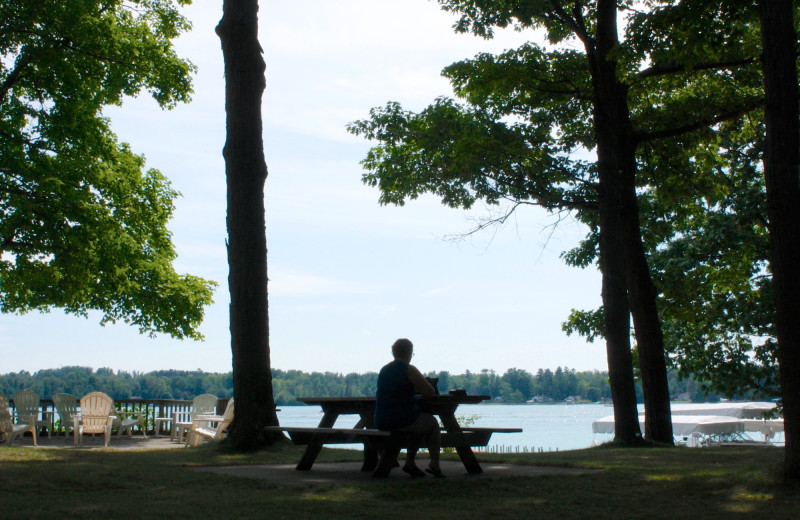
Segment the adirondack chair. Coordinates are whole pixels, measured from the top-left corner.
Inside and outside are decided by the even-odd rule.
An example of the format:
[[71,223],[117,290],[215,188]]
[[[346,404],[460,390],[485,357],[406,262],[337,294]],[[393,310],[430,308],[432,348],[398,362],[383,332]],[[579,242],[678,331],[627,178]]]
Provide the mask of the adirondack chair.
[[73,436],[74,432],[73,426],[75,417],[79,415],[78,410],[78,398],[74,395],[63,393],[53,395],[52,399],[61,421],[61,425],[65,431],[65,435],[69,435],[70,429],[73,429]]
[[[230,399],[223,415],[196,415],[186,438],[186,446],[197,446],[207,440],[222,440],[224,437],[224,433],[232,421],[234,416],[234,400]],[[216,424],[216,426],[211,425]]]
[[37,442],[35,421],[32,417],[27,421],[18,424],[14,424],[10,411],[8,398],[4,395],[0,393],[0,437],[10,446],[15,438],[20,437],[27,431],[31,432],[33,439],[33,445],[37,447]]
[[82,445],[82,438],[84,434],[89,434],[93,435],[102,433],[104,436],[104,446],[108,447],[110,441],[113,418],[113,400],[107,395],[101,392],[93,392],[86,395],[80,399],[80,415],[73,418],[74,436],[73,434],[75,447]]
[[206,393],[199,395],[194,398],[191,410],[187,412],[173,412],[171,431],[171,439],[175,441],[176,435],[178,442],[183,442],[184,433],[188,433],[192,426],[194,418],[199,415],[214,415],[218,399],[216,395]]
[[40,408],[41,400],[39,395],[27,388],[16,393],[13,398],[15,411],[17,418],[17,423],[28,423],[33,418],[34,424],[37,429],[46,428],[49,437],[51,436],[52,424],[50,416],[50,412],[45,412],[43,418],[40,418]]

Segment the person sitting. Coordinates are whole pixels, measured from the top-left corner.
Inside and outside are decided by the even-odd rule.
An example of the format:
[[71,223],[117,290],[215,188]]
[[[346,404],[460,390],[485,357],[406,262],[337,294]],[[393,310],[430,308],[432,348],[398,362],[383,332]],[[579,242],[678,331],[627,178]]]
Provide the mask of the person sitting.
[[412,477],[424,477],[425,473],[417,467],[415,460],[418,449],[424,439],[430,454],[430,462],[426,471],[437,477],[443,477],[439,460],[441,440],[438,421],[431,414],[421,411],[415,399],[415,392],[424,396],[433,396],[436,392],[416,367],[410,364],[413,354],[413,343],[409,340],[401,337],[392,346],[392,353],[394,360],[383,367],[380,371],[377,382],[376,406],[374,419],[376,427],[381,430],[407,433],[410,435],[405,464],[402,469]]

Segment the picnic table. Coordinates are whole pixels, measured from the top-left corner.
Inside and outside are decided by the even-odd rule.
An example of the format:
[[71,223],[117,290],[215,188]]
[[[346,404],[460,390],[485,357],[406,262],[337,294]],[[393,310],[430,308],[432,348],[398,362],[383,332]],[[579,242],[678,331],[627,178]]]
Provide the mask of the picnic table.
[[[375,397],[302,397],[297,400],[309,405],[319,405],[323,411],[323,416],[317,427],[299,427],[285,426],[271,427],[288,433],[295,444],[307,446],[296,470],[310,470],[324,444],[364,443],[364,461],[361,471],[374,471],[374,476],[385,476],[389,471],[400,449],[404,446],[406,435],[374,429]],[[462,427],[458,422],[455,414],[460,404],[476,404],[489,399],[487,395],[470,395],[456,391],[455,393],[418,398],[420,409],[439,417],[443,426],[442,437],[442,447],[454,447],[468,473],[482,473],[481,468],[472,450],[472,446],[486,446],[493,433],[500,432],[504,433],[521,432],[520,428],[488,428]],[[358,421],[350,428],[334,428],[337,421],[341,415],[358,415]]]

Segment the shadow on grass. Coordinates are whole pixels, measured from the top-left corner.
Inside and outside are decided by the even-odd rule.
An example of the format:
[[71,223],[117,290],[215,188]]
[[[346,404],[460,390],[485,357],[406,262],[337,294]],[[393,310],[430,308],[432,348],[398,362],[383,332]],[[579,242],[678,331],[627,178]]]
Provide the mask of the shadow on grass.
[[[282,443],[255,453],[239,454],[209,444],[198,448],[133,452],[94,450],[44,450],[0,447],[0,508],[3,518],[49,519],[61,514],[68,518],[96,518],[107,515],[117,518],[138,518],[158,512],[236,518],[404,518],[419,517],[466,518],[539,518],[578,519],[582,518],[667,519],[796,518],[799,487],[782,485],[779,479],[783,450],[769,447],[704,448],[627,448],[609,447],[535,454],[480,454],[480,461],[517,464],[563,466],[606,470],[599,473],[529,477],[406,480],[367,485],[353,483],[295,486],[195,471],[195,466],[215,465],[296,463],[303,449]],[[319,461],[358,461],[362,457],[359,451],[323,449]]]

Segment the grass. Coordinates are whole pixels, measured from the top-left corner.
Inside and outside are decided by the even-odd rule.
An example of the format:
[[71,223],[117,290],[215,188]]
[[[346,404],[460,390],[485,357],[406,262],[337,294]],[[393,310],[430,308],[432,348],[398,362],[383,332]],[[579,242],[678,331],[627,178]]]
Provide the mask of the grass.
[[[129,518],[183,516],[221,519],[376,518],[471,518],[604,519],[741,519],[767,518],[773,520],[798,518],[800,486],[782,484],[779,475],[784,450],[770,447],[676,448],[648,448],[628,449],[605,447],[574,451],[526,454],[478,455],[481,461],[602,469],[579,476],[559,475],[466,480],[428,479],[348,484],[295,486],[194,471],[192,467],[210,465],[293,463],[299,459],[302,450],[286,443],[255,453],[242,455],[225,452],[210,444],[199,448],[156,451],[55,450],[0,446],[0,518],[48,519],[57,518]],[[358,451],[323,449],[318,461],[361,460]]]

